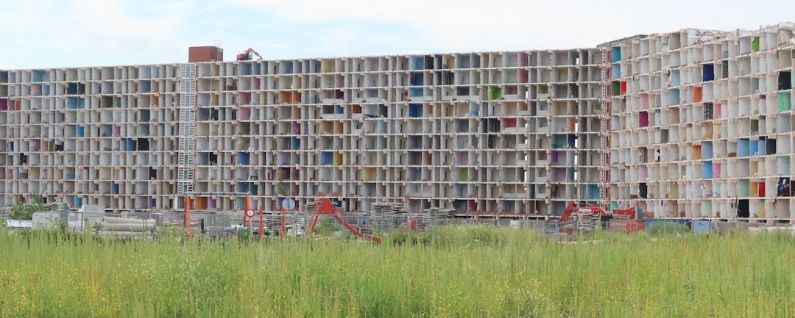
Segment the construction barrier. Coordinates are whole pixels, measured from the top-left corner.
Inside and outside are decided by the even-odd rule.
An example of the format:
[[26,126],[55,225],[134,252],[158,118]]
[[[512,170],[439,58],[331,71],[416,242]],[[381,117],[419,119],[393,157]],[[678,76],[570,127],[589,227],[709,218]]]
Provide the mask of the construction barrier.
[[608,229],[609,231],[629,233],[635,232],[639,232],[644,230],[644,223],[638,221],[632,220],[610,220],[608,224]]

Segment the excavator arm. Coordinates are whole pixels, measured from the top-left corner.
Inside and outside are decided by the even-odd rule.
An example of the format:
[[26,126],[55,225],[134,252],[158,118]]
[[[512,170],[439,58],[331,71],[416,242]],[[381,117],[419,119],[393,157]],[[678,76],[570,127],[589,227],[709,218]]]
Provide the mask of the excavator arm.
[[[573,202],[569,202],[564,212],[561,216],[560,221],[561,223],[565,223],[570,217],[572,212],[574,212],[577,208]],[[582,208],[583,209],[588,209],[592,214],[601,215],[605,215],[609,213],[598,206],[589,205]],[[622,209],[620,214],[625,214]],[[616,210],[615,213],[620,210]]]
[[241,61],[248,60],[252,60],[254,56],[256,56],[258,60],[262,60],[262,56],[256,51],[252,48],[249,48],[244,51],[237,54],[237,56],[236,60]]
[[307,231],[307,235],[312,235],[312,234],[320,216],[323,215],[328,215],[332,217],[354,235],[359,238],[369,240],[377,243],[381,243],[380,237],[369,235],[362,233],[357,229],[348,223],[340,216],[336,212],[334,207],[328,198],[322,198],[316,207],[315,213],[312,217]]
[[565,223],[569,218],[571,214],[575,207],[574,203],[573,202],[569,202],[566,208],[561,216],[560,221],[561,223]]

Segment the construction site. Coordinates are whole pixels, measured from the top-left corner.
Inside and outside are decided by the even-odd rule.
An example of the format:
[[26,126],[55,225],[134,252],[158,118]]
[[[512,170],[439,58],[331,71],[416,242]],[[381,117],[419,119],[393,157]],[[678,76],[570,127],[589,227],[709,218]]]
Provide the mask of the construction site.
[[263,60],[253,48],[238,53],[233,61],[226,61],[220,47],[190,47],[187,63],[43,69],[0,70],[0,207],[6,208],[39,193],[45,202],[73,211],[87,206],[114,214],[176,213],[239,214],[259,209],[261,214],[278,214],[290,200],[289,211],[311,211],[320,198],[328,198],[340,215],[430,215],[446,218],[472,218],[565,220],[572,211],[633,219],[670,219],[790,224],[795,204],[792,194],[793,156],[793,66],[795,62],[795,24],[784,23],[753,30],[715,31],[687,29],[669,33],[639,35],[579,49]]

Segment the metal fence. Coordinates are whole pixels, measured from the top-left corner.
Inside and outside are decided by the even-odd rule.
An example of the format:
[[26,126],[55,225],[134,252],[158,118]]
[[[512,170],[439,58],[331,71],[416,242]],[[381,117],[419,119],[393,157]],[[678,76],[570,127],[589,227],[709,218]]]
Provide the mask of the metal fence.
[[[400,214],[340,213],[340,215],[347,223],[366,234],[381,234],[400,229],[415,231],[424,231],[433,227],[463,225],[485,225],[510,227],[518,229],[531,229],[547,234],[558,234],[562,228],[557,220],[520,220],[491,217],[485,218],[459,218],[437,215],[404,213]],[[138,212],[87,214],[76,212],[61,213],[53,212],[48,214],[67,221],[69,228],[76,231],[92,231],[102,234],[112,234],[127,235],[134,234],[155,236],[169,232],[173,234],[183,232],[184,214],[168,211],[156,212],[142,211]],[[247,231],[250,235],[257,234],[260,228],[260,216],[256,215],[244,225],[242,213],[215,213],[196,211],[191,213],[191,234],[213,238],[228,237],[241,235],[241,231]],[[304,212],[284,214],[286,232],[287,236],[302,236],[312,217],[312,213]],[[143,226],[131,226],[129,231],[112,231],[107,228],[107,219],[125,219],[132,223],[153,221],[156,225],[154,229]],[[265,213],[262,217],[262,227],[266,235],[279,234],[282,215],[277,213]],[[329,216],[320,216],[318,226],[328,231],[344,231],[344,227]]]

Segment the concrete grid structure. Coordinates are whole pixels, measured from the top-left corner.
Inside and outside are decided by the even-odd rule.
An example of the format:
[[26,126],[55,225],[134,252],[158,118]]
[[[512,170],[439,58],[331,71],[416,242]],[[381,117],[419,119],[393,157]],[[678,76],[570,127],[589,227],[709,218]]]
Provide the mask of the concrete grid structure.
[[600,106],[598,100],[601,79],[599,50],[579,50],[450,54],[266,61],[215,62],[180,65],[158,65],[7,71],[0,73],[4,128],[4,206],[26,193],[42,193],[50,202],[65,201],[75,206],[97,204],[120,210],[178,208],[180,193],[196,192],[195,209],[222,210],[240,209],[245,191],[275,210],[274,198],[287,195],[297,197],[301,206],[321,195],[333,196],[346,211],[366,211],[377,201],[403,202],[410,212],[432,207],[454,209],[461,213],[548,214],[553,205],[562,208],[566,200],[598,200]]
[[74,207],[94,203],[116,211],[180,209],[183,193],[194,193],[193,209],[216,211],[241,209],[245,192],[274,211],[281,196],[297,197],[299,209],[319,196],[330,196],[345,211],[371,211],[376,202],[401,203],[411,213],[435,207],[470,215],[533,216],[559,215],[570,200],[624,208],[631,206],[656,217],[732,217],[720,211],[748,211],[739,217],[788,219],[795,202],[788,196],[792,161],[792,24],[784,24],[752,32],[682,31],[674,33],[627,38],[588,49],[329,58],[0,71],[0,207],[40,192],[48,202],[65,202]]
[[795,202],[792,197],[792,176],[795,171],[793,156],[793,68],[793,24],[782,24],[755,31],[722,32],[688,29],[678,32],[636,38],[611,44],[611,175],[610,196],[620,205],[634,206],[654,217],[717,218],[746,218],[772,220],[791,220]]

